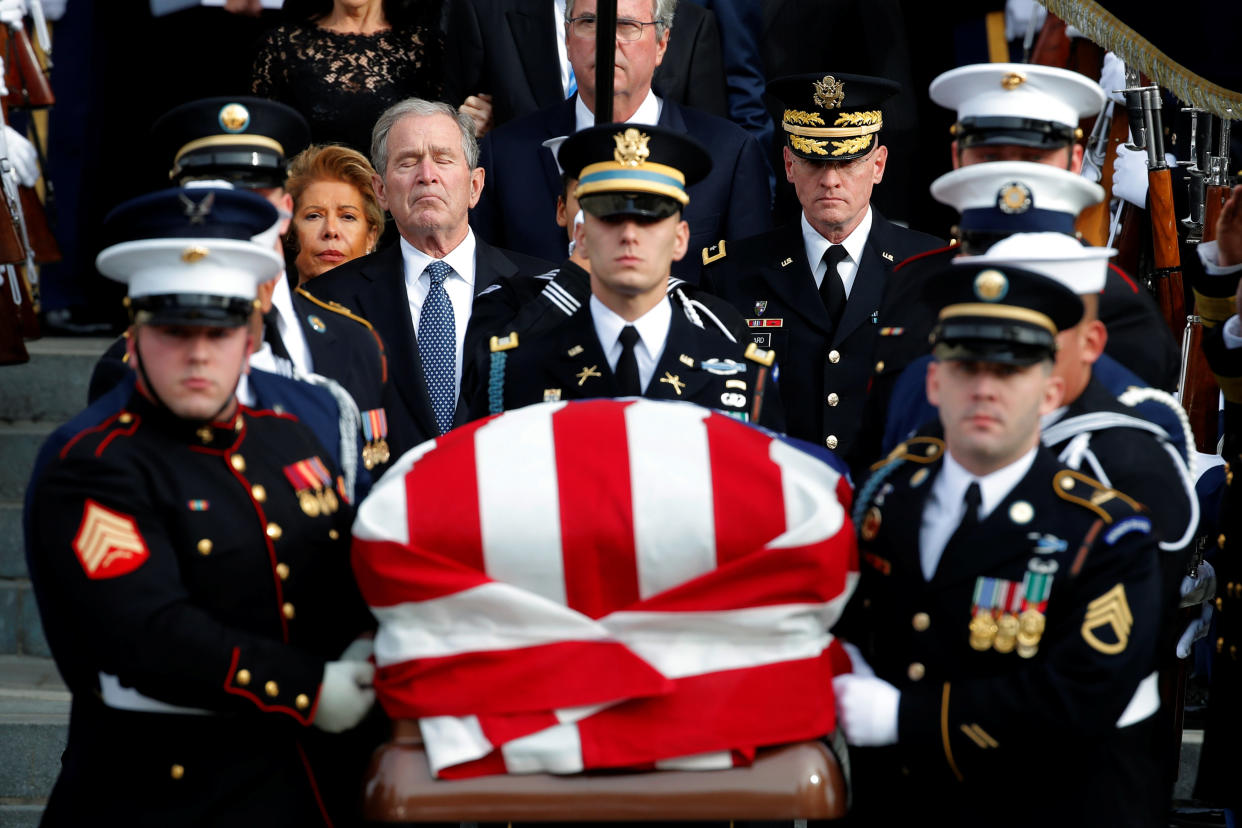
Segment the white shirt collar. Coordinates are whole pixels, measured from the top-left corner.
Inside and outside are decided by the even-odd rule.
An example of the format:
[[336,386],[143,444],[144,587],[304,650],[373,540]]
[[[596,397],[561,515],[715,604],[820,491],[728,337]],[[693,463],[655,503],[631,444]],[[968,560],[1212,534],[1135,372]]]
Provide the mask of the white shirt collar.
[[981,477],[975,476],[958,463],[948,450],[945,454],[941,472],[936,483],[937,488],[945,495],[945,502],[961,502],[971,482],[979,482],[981,500],[978,518],[982,521],[1003,501],[1029,470],[1034,462],[1038,446],[1034,446],[1017,460],[1002,468]]
[[[841,243],[849,257],[839,269],[847,297],[849,296],[865,247],[873,221],[873,214],[868,204],[863,218],[859,224]],[[811,269],[818,287],[821,277],[819,270],[823,257],[831,242],[814,229],[803,212],[801,216],[801,224],[804,246]]]
[[301,370],[308,373],[314,370],[305,334],[300,325],[292,301],[292,289],[287,271],[281,276],[272,296],[273,307],[277,314],[280,337],[294,364]]
[[666,298],[638,319],[632,322],[626,320],[607,307],[593,294],[588,302],[596,333],[611,369],[615,370],[622,348],[619,339],[622,329],[628,325],[633,325],[639,333],[640,341],[635,350],[635,357],[638,364],[640,379],[643,389],[647,387],[663,352],[671,324],[672,312],[671,302]]
[[[657,125],[662,109],[662,101],[650,88],[648,93],[633,115],[627,122],[648,125]],[[595,116],[583,101],[581,95],[575,95],[575,111],[576,123],[575,132],[594,126]]]
[[[476,240],[472,229],[468,229],[465,238],[442,259],[458,275],[473,288],[475,280],[475,256]],[[399,240],[405,272],[407,286],[411,286],[420,279],[425,269],[434,259],[407,241],[403,236]]]

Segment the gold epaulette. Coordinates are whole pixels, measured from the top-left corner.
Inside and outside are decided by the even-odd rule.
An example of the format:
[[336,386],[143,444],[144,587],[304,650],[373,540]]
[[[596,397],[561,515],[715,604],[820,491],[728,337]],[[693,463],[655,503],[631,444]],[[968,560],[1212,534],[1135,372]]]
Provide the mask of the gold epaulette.
[[1070,469],[1063,469],[1055,474],[1052,482],[1054,491],[1058,497],[1085,507],[1096,514],[1106,523],[1112,523],[1116,517],[1105,507],[1111,503],[1114,507],[1121,502],[1130,508],[1126,511],[1141,511],[1143,507],[1138,502],[1126,495],[1105,485],[1089,476]]
[[771,367],[775,360],[776,355],[774,350],[767,350],[759,348],[757,344],[753,342],[748,344],[743,357],[766,367]]
[[358,323],[363,325],[370,330],[374,330],[372,324],[364,318],[358,315],[345,306],[335,301],[323,301],[299,286],[295,292],[322,308],[329,311],[346,317]]
[[939,459],[944,451],[945,445],[942,439],[932,437],[914,437],[898,445],[883,459],[873,464],[870,469],[874,471],[893,462],[907,460],[921,464],[931,463]]
[[519,347],[519,339],[517,331],[514,331],[503,337],[493,335],[490,339],[490,352],[495,353],[510,350]]
[[702,264],[707,265],[726,257],[726,243],[723,239],[714,245],[702,248]]

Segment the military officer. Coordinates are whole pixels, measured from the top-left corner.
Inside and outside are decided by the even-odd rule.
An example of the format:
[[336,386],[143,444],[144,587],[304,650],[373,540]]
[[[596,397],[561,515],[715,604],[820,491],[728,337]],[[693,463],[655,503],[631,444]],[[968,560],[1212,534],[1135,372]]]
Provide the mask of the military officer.
[[957,267],[938,276],[944,304],[935,333],[935,362],[927,377],[928,395],[940,408],[940,425],[906,441],[875,469],[855,503],[862,561],[860,584],[836,632],[856,646],[853,672],[833,679],[840,722],[850,745],[858,810],[893,824],[911,824],[930,813],[946,824],[1005,824],[1161,825],[1158,767],[1149,746],[1158,697],[1153,671],[1160,610],[1160,576],[1151,521],[1132,498],[1064,466],[1039,443],[1039,418],[1060,406],[1064,382],[1052,373],[1057,333],[1077,323],[1083,306],[1068,288],[1025,270],[988,264]]
[[695,140],[661,128],[608,125],[577,132],[560,147],[559,162],[579,180],[575,192],[585,216],[575,235],[575,247],[589,260],[590,297],[530,342],[514,331],[490,339],[486,384],[475,388],[470,408],[472,418],[541,401],[628,396],[689,401],[780,430],[784,420],[775,383],[775,353],[738,338],[742,321],[725,306],[713,308],[670,285],[670,265],[685,255],[689,230],[680,214],[690,199],[685,189],[708,174],[712,160]]
[[861,422],[877,333],[876,316],[887,276],[895,263],[920,252],[944,246],[940,239],[894,225],[870,205],[872,189],[883,179],[888,149],[881,144],[884,102],[898,91],[898,85],[885,79],[853,75],[819,73],[782,78],[769,83],[769,93],[783,105],[785,175],[794,186],[803,211],[799,223],[745,239],[729,239],[703,251],[704,286],[732,304],[746,319],[754,343],[777,352],[781,360],[781,392],[790,435],[825,446],[847,460],[855,459],[854,444]]
[[355,796],[364,754],[350,753],[335,735],[359,724],[374,702],[361,634],[374,627],[350,571],[348,541],[354,508],[345,500],[339,471],[312,434],[291,416],[239,406],[234,394],[253,343],[249,325],[258,284],[279,272],[282,263],[274,251],[249,239],[276,219],[268,201],[241,191],[218,191],[208,206],[185,210],[194,193],[174,189],[123,204],[109,219],[111,237],[123,240],[101,252],[96,266],[107,276],[128,283],[133,329],[126,346],[137,375],[136,389],[115,414],[70,439],[37,479],[29,515],[30,567],[43,623],[57,664],[73,695],[68,743],[43,824],[326,825],[342,784]]

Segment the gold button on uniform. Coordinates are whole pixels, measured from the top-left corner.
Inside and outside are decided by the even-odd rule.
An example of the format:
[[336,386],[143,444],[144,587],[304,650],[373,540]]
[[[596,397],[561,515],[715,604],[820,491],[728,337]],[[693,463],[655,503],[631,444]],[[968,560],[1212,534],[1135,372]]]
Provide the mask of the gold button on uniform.
[[300,710],[304,710],[309,707],[310,701],[306,694],[299,694],[295,700],[295,706]]
[[330,529],[328,535],[331,540],[338,540],[340,536],[338,530],[334,529]]
[[251,487],[251,494],[255,501],[259,503],[263,503],[267,500],[265,487],[259,484],[256,484]]
[[829,352],[828,357],[829,361],[834,364],[839,363],[841,357],[840,352],[834,349]]
[[912,681],[919,681],[925,676],[925,669],[924,665],[918,662],[915,662],[910,664],[907,671],[908,678]]
[[170,769],[170,775],[172,779],[177,780],[182,779],[185,773],[185,770],[183,766],[179,764],[173,764]]
[[130,424],[133,420],[133,415],[127,412],[125,412],[120,414],[118,418],[118,422],[122,424]]
[[1223,599],[1219,596],[1215,598],[1215,605],[1218,612],[1223,609]]
[[827,403],[830,407],[834,407],[838,405],[840,400],[839,395],[835,393],[830,393],[827,397]]
[[1226,535],[1222,533],[1218,537],[1217,541],[1218,547],[1223,549],[1225,545],[1226,541]]
[[275,569],[278,576],[282,581],[288,578],[290,570],[288,565],[282,562],[278,564]]
[[204,538],[198,541],[197,546],[197,551],[204,556],[210,555],[213,549],[213,542],[209,539]]
[[283,615],[286,619],[293,619],[295,615],[295,607],[290,603],[285,602],[282,606],[281,610]]
[[921,632],[927,630],[930,625],[930,617],[928,613],[920,612],[914,615],[912,619],[912,625],[914,630]]
[[251,680],[251,673],[245,669],[241,669],[236,674],[235,678],[238,685],[245,686],[249,684]]
[[836,449],[839,443],[838,438],[834,435],[829,435],[825,440],[825,445],[830,449]]
[[274,681],[268,681],[264,687],[265,693],[270,697],[276,697],[279,692],[278,684]]
[[875,364],[875,373],[882,373],[885,367],[885,363],[882,359]]
[[244,458],[240,454],[234,455],[230,458],[230,463],[234,470],[240,473],[244,473],[246,466]]
[[274,522],[268,522],[266,529],[266,533],[269,538],[273,540],[277,540],[282,536],[283,532],[280,526]]

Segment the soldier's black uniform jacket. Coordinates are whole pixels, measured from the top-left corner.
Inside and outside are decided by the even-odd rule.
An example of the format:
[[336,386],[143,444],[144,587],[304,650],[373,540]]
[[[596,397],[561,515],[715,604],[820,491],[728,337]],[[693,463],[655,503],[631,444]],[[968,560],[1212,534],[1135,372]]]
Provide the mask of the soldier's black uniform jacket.
[[[323,668],[372,623],[351,576],[348,547],[353,508],[338,495],[338,473],[313,436],[291,416],[240,408],[231,420],[197,428],[134,393],[124,408],[66,444],[37,481],[29,519],[31,577],[37,589],[43,625],[60,671],[73,694],[68,745],[43,824],[212,825],[311,825],[325,822],[312,767],[322,757],[348,765],[349,759],[329,753],[341,743],[309,726],[316,712]],[[336,784],[336,768],[319,781]]]
[[[931,431],[904,443],[872,474],[854,506],[861,560],[859,585],[836,633],[858,645],[877,675],[900,689],[897,746],[877,749],[850,749],[859,812],[904,812],[909,820],[876,824],[920,824],[930,815],[942,824],[1136,826],[1163,825],[1153,716],[1155,644],[1159,621],[1160,575],[1150,521],[1130,498],[1058,463],[1048,450],[1040,447],[1028,472],[986,518],[950,538],[932,578],[926,581],[920,565],[919,536],[924,505],[942,466],[944,445]],[[1043,624],[1018,623],[1025,609],[1038,609]],[[1117,727],[1127,707],[1139,723]],[[976,620],[981,611],[996,624],[990,630]],[[1034,652],[1021,653],[1035,629]]]
[[[724,334],[731,324],[705,318],[704,307],[676,292],[665,300],[673,303],[669,332],[657,365],[643,397],[691,402],[783,432],[784,416],[772,369],[777,355],[735,337],[733,342]],[[469,408],[470,420],[542,401],[616,397],[621,395],[594,328],[589,306],[584,302],[574,313],[539,336],[528,340],[506,336],[490,347],[488,366],[473,389]]]
[[746,318],[753,340],[762,347],[776,350],[781,367],[780,386],[790,435],[830,448],[852,465],[877,458],[858,456],[854,446],[860,429],[878,331],[875,319],[892,265],[919,252],[944,245],[934,237],[893,224],[873,209],[873,222],[843,315],[835,330],[820,296],[805,251],[800,222],[740,241],[729,240],[704,251],[703,286],[730,303]]

